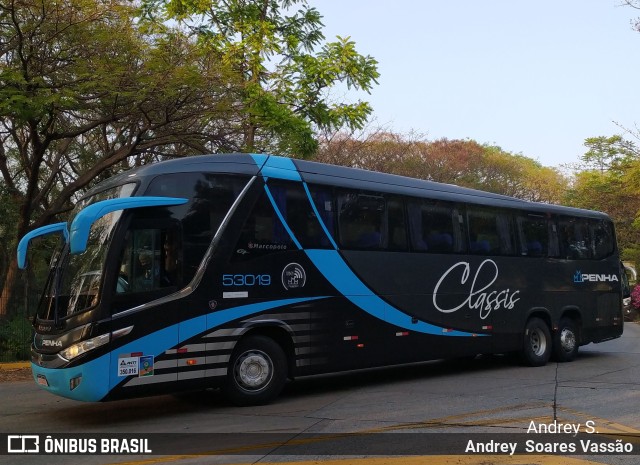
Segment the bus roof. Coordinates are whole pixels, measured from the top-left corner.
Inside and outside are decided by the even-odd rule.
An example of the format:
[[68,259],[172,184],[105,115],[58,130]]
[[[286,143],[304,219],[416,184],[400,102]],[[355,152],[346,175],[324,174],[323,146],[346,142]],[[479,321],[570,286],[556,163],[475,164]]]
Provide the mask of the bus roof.
[[[448,184],[397,175],[303,160],[293,159],[271,155],[236,154],[202,155],[175,159],[146,165],[119,174],[101,183],[89,192],[88,196],[107,188],[137,179],[152,178],[161,174],[185,172],[219,172],[245,174],[251,176],[265,174],[263,168],[271,163],[286,167],[303,181],[313,184],[321,184],[354,189],[371,190],[394,194],[429,198],[447,201],[478,204],[490,207],[515,208],[535,213],[549,213],[608,219],[605,213],[589,210],[544,203],[527,201],[504,195]],[[279,177],[271,171],[269,177]]]

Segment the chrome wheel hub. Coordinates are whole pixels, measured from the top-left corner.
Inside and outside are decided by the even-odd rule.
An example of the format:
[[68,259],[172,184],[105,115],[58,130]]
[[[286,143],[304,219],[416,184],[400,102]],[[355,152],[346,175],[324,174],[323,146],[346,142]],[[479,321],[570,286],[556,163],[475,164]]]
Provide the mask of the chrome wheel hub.
[[576,343],[576,338],[574,332],[566,328],[561,331],[560,338],[560,343],[563,350],[567,352],[571,352],[575,349]]
[[544,354],[546,350],[547,344],[546,338],[544,334],[537,330],[532,330],[530,336],[530,342],[531,348],[533,352],[536,356],[540,356]]
[[235,377],[239,386],[246,390],[255,391],[259,390],[266,386],[270,381],[273,375],[273,369],[271,360],[265,352],[257,351],[248,351],[240,356],[236,364]]

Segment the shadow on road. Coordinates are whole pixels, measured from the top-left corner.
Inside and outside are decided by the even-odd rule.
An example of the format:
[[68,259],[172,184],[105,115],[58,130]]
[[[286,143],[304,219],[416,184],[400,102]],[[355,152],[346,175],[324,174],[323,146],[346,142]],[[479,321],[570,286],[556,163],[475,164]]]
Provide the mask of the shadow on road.
[[[57,407],[52,405],[38,412],[39,421],[43,424],[55,424],[63,429],[67,424],[75,429],[79,427],[94,431],[112,431],[115,425],[134,427],[137,423],[149,425],[149,420],[157,419],[162,421],[165,425],[162,429],[166,430],[166,423],[176,417],[176,432],[180,432],[179,417],[188,414],[199,414],[242,415],[244,409],[236,407],[227,402],[219,390],[210,390],[102,403],[65,403]],[[280,397],[274,402],[292,404],[305,400],[305,397],[326,393],[339,395],[347,391],[355,390],[365,387],[383,387],[414,380],[428,382],[442,377],[453,376],[463,376],[473,373],[488,374],[494,372],[498,373],[504,369],[518,364],[517,357],[501,355],[489,355],[471,359],[440,360],[385,368],[361,370],[344,373],[307,377],[288,383]],[[580,363],[580,359],[593,359],[607,355],[595,352],[584,352],[575,363]],[[249,413],[258,415],[261,410],[270,407],[253,407]],[[522,368],[526,370],[536,370],[536,368]]]

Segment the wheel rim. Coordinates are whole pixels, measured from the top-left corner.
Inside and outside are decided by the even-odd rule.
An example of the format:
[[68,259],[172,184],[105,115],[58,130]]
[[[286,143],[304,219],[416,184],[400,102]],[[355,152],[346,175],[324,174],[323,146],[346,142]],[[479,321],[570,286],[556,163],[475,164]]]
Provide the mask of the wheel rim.
[[537,356],[542,356],[546,352],[547,346],[547,340],[545,335],[543,332],[536,329],[531,330],[529,339],[531,348],[533,353]]
[[560,342],[562,349],[566,352],[571,352],[575,349],[576,343],[576,338],[574,332],[567,328],[563,328],[560,334]]
[[269,384],[273,376],[273,363],[268,355],[262,351],[252,350],[243,353],[238,357],[234,369],[234,377],[239,387],[246,391],[255,392],[262,390]]

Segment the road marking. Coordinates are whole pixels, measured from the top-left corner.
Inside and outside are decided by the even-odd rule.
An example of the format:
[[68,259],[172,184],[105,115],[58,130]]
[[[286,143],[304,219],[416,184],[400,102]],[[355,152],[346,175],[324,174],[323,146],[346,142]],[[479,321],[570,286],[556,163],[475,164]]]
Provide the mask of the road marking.
[[[328,433],[316,438],[293,439],[284,444],[258,444],[242,447],[210,451],[198,454],[188,454],[160,457],[128,462],[118,462],[117,465],[151,465],[178,462],[191,459],[218,456],[235,455],[237,459],[244,460],[239,454],[250,456],[252,451],[260,450],[272,446],[298,445],[334,439],[352,435],[365,435],[405,430],[434,429],[446,429],[458,427],[491,427],[523,434],[531,421],[538,423],[550,423],[554,421],[553,415],[534,415],[534,410],[552,409],[552,404],[547,402],[539,402],[532,404],[517,404],[447,416],[424,421],[398,424],[347,433]],[[270,465],[426,465],[484,465],[488,464],[497,465],[603,465],[600,462],[563,455],[547,455],[517,454],[512,456],[504,455],[445,455],[380,457],[364,458],[333,459],[328,456],[326,460],[269,462]],[[622,437],[628,442],[635,442],[633,436],[640,434],[640,430],[565,407],[559,407],[558,411],[563,413],[563,418],[554,418],[563,423],[575,423],[576,417],[582,422],[589,419],[597,424],[596,428],[600,434],[609,436]],[[230,461],[236,465],[251,465],[248,463]]]
[[[565,407],[558,407],[558,410],[589,420],[596,422],[598,426],[596,428],[598,432],[604,434],[627,433],[640,434],[640,430],[617,423],[610,420],[586,414],[582,412]],[[600,426],[604,424],[604,428]]]
[[[484,455],[470,456],[448,455],[433,456],[389,457],[336,459],[303,461],[268,462],[269,465],[423,465],[427,464],[432,465],[544,465],[603,465],[603,462],[597,462],[584,459],[579,459],[566,456],[524,455],[505,456],[501,455]],[[209,455],[182,455],[176,456],[161,457],[154,459],[126,462],[117,462],[117,465],[151,465],[197,458],[212,457]],[[254,465],[255,462],[230,462],[230,464],[239,465]]]

